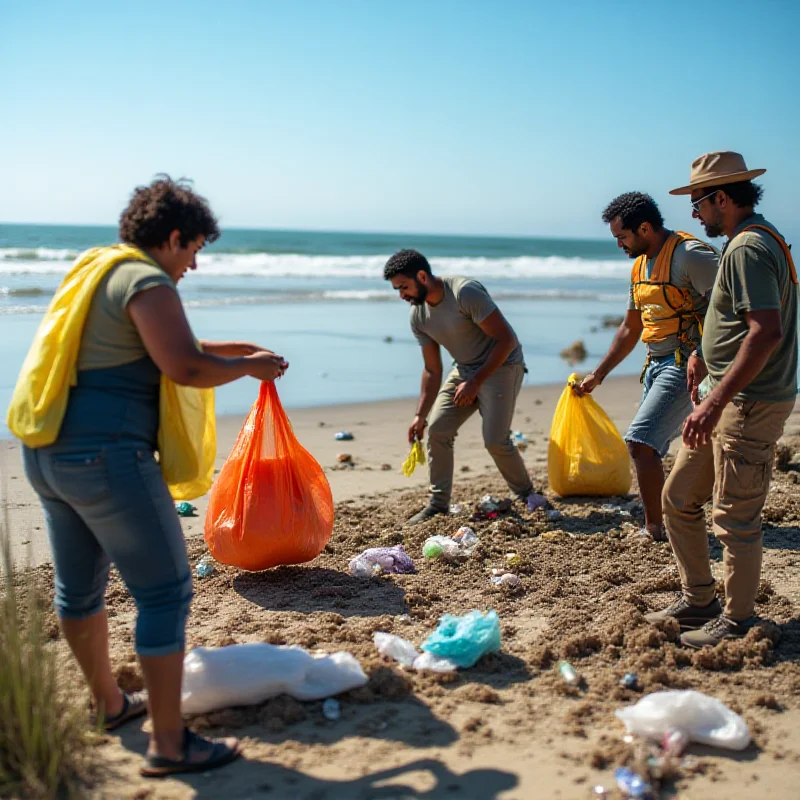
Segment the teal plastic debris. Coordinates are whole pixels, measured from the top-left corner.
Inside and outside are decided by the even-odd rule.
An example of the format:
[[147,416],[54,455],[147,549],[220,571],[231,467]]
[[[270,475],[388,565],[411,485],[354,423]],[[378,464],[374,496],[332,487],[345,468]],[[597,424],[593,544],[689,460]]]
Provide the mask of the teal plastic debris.
[[422,650],[451,661],[461,668],[471,668],[485,654],[498,651],[501,647],[501,635],[499,619],[496,611],[490,611],[485,614],[475,610],[463,616],[443,615],[436,630],[430,635],[421,646]]
[[175,507],[179,516],[183,517],[187,517],[194,516],[197,509],[190,503],[186,501],[183,501],[176,503]]

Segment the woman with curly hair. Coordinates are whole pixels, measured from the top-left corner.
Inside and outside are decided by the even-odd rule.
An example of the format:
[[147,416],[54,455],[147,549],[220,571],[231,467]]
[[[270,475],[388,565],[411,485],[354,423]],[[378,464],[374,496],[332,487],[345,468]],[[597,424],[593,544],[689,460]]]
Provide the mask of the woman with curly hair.
[[[99,280],[89,302],[65,409],[55,441],[45,446],[24,446],[23,455],[26,474],[41,501],[46,518],[55,569],[56,606],[65,638],[82,670],[108,731],[150,711],[152,734],[142,774],[155,777],[182,772],[205,771],[229,762],[240,754],[236,739],[212,740],[199,737],[184,727],[180,709],[186,621],[192,595],[192,578],[180,522],[157,460],[161,374],[180,386],[212,388],[246,376],[269,382],[280,376],[289,365],[277,354],[249,343],[195,341],[176,287],[187,271],[196,269],[196,253],[219,236],[218,224],[206,201],[183,183],[160,176],[148,186],[137,188],[120,221],[120,238],[128,247],[117,247],[116,261]],[[112,562],[134,598],[138,612],[134,639],[147,691],[131,693],[120,691],[111,670],[104,594]],[[28,359],[37,357],[38,335]],[[100,256],[115,248],[98,248]]]

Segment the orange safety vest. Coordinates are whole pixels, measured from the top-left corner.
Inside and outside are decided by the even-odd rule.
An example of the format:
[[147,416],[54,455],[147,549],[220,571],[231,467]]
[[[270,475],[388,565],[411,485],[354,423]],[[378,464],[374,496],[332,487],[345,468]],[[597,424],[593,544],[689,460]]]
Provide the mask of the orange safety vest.
[[[739,233],[743,233],[749,230],[761,230],[771,235],[778,243],[782,249],[786,258],[791,282],[796,285],[798,284],[798,278],[793,259],[790,250],[791,246],[787,244],[783,238],[770,228],[766,226],[758,224],[753,224],[742,229]],[[788,283],[782,296],[782,303],[785,303],[789,288]]]
[[[663,341],[676,334],[681,345],[692,346],[696,343],[688,337],[692,323],[696,323],[702,335],[702,317],[695,307],[689,289],[678,287],[670,282],[672,258],[676,247],[683,241],[701,241],[688,233],[676,231],[669,236],[657,256],[650,277],[646,273],[647,255],[639,256],[634,263],[631,276],[633,298],[636,308],[640,310],[644,327],[642,342],[647,343]],[[682,360],[681,346],[675,352],[676,365],[680,367]]]

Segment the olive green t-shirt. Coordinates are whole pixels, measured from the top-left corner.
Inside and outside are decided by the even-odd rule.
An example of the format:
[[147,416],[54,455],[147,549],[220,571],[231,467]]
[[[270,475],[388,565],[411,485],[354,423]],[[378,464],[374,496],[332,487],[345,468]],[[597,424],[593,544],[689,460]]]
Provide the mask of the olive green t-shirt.
[[[443,277],[444,297],[435,307],[425,303],[411,308],[410,319],[411,329],[421,347],[434,342],[444,347],[448,351],[458,367],[467,373],[478,370],[485,362],[495,341],[481,329],[480,324],[496,310],[496,305],[483,285],[474,279],[456,276]],[[518,342],[503,365],[524,364],[521,346]]]
[[797,287],[791,280],[787,260],[780,245],[773,236],[763,231],[740,232],[744,227],[755,224],[764,225],[777,233],[776,229],[758,213],[743,222],[723,249],[718,276],[712,292],[704,326],[702,350],[712,385],[720,381],[733,362],[749,329],[745,317],[745,312],[775,309],[780,309],[783,337],[760,373],[736,398],[747,401],[781,402],[793,399],[797,393],[798,338],[797,329]]
[[159,267],[140,261],[124,261],[112,268],[99,283],[91,303],[82,334],[77,367],[78,371],[113,367],[131,363],[145,357],[147,353],[137,329],[127,313],[127,305],[136,294],[151,288],[164,285],[176,289],[173,280]]

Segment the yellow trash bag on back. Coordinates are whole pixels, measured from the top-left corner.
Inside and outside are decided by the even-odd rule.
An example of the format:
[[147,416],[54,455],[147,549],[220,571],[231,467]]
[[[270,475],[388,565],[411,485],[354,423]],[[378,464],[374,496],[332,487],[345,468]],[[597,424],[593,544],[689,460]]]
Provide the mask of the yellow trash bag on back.
[[[84,325],[94,293],[100,281],[112,267],[124,261],[137,260],[155,264],[143,251],[128,244],[89,249],[79,257],[62,281],[41,322],[18,377],[7,416],[8,429],[28,447],[35,448],[46,446],[56,441],[66,411],[70,388],[77,384],[77,360]],[[205,494],[211,486],[216,452],[214,390],[179,386],[162,374],[160,393],[160,413],[158,444],[160,468],[174,500],[190,500]]]
[[559,400],[552,422],[548,454],[549,483],[552,490],[560,496],[581,495],[595,495],[606,496],[627,494],[631,485],[630,461],[626,445],[614,424],[590,395],[578,396],[571,387],[577,383],[577,375],[573,372]]

